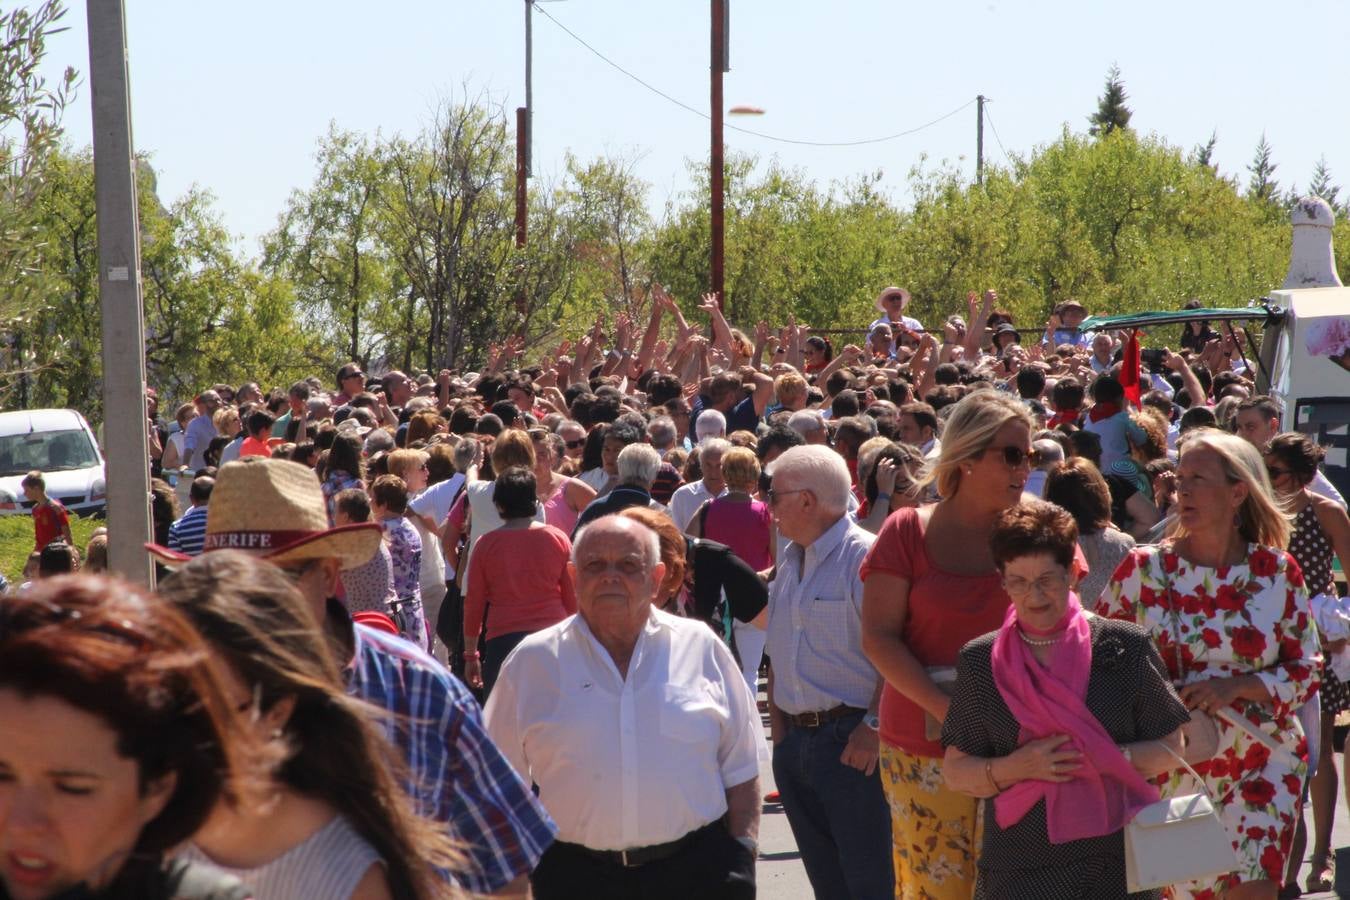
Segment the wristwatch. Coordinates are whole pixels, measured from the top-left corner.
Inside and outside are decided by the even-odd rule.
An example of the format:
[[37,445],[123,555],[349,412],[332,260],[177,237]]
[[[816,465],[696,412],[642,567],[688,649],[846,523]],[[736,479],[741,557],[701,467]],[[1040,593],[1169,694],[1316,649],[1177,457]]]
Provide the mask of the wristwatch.
[[868,713],[863,720],[866,726],[875,732],[879,731],[880,725],[879,713]]
[[754,839],[744,835],[733,837],[736,841],[746,847],[752,855],[757,857],[758,853],[758,843]]

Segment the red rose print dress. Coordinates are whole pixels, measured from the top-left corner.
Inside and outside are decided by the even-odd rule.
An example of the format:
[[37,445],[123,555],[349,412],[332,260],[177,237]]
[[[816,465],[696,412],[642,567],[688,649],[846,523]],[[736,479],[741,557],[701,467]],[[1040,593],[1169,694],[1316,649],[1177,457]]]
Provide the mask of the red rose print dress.
[[[1150,631],[1175,683],[1182,684],[1255,673],[1274,699],[1264,704],[1238,699],[1229,709],[1279,744],[1283,752],[1275,752],[1243,731],[1219,719],[1219,752],[1213,759],[1196,766],[1232,838],[1239,862],[1236,871],[1213,881],[1174,885],[1171,897],[1206,900],[1239,883],[1263,880],[1281,881],[1295,828],[1297,807],[1307,769],[1307,742],[1294,711],[1319,687],[1321,655],[1302,574],[1296,562],[1284,551],[1250,544],[1247,565],[1216,568],[1193,566],[1166,546],[1137,549],[1124,559],[1097,603],[1098,614],[1136,622]],[[1164,797],[1198,791],[1190,774],[1179,768],[1159,780]]]

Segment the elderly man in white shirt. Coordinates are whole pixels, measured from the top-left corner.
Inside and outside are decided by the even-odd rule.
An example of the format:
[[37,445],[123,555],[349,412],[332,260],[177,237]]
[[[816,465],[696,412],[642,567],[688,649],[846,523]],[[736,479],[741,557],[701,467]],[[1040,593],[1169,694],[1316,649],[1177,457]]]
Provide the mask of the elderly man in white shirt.
[[526,638],[505,662],[484,714],[489,734],[515,768],[539,787],[539,798],[559,826],[559,836],[531,876],[535,898],[753,898],[759,814],[758,765],[762,747],[756,706],[729,650],[703,622],[671,616],[651,606],[665,574],[656,534],[635,520],[606,515],[578,532],[570,569],[577,586],[578,614]]
[[703,503],[720,495],[726,490],[721,468],[722,456],[733,446],[723,438],[709,438],[699,446],[699,464],[702,475],[701,479],[681,486],[673,493],[668,508],[672,519],[681,532],[685,532],[694,515]]
[[890,814],[878,769],[880,675],[862,651],[860,566],[876,537],[847,516],[851,477],[841,457],[827,448],[807,446],[788,449],[772,464],[770,502],[779,532],[792,541],[780,556],[770,591],[766,649],[771,661],[769,696],[774,775],[787,817],[817,898],[888,898],[894,889]]

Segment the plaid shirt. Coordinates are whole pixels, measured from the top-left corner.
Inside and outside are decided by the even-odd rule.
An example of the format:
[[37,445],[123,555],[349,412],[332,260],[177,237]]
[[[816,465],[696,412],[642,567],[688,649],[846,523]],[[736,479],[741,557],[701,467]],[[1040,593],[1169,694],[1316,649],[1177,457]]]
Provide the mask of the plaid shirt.
[[422,815],[446,823],[469,857],[466,870],[452,873],[456,881],[475,893],[489,894],[532,870],[556,836],[557,827],[483,729],[480,707],[464,686],[441,665],[410,642],[356,624],[354,659],[347,672],[350,693],[392,713],[387,732],[406,757],[413,782],[407,786]]

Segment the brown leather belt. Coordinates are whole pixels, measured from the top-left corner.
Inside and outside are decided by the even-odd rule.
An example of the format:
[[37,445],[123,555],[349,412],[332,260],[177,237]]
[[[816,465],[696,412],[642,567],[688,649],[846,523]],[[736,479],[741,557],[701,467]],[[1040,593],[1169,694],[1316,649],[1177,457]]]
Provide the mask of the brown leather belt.
[[865,714],[866,710],[845,705],[841,705],[828,710],[795,714],[783,713],[792,727],[811,729],[820,727],[828,723],[853,714]]

